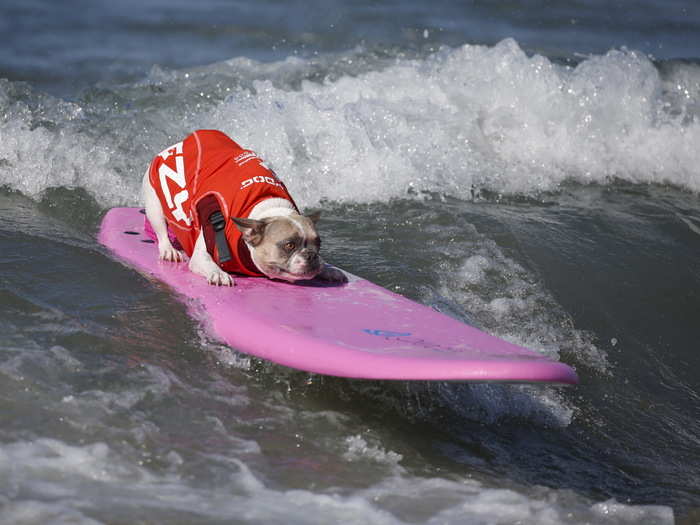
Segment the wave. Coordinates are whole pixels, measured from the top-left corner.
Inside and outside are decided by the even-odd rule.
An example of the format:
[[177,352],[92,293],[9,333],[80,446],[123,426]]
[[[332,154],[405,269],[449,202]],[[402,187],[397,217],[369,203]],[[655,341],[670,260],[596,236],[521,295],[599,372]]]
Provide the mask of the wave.
[[[227,477],[214,487],[193,486],[188,476],[178,474],[184,459],[173,450],[160,460],[162,474],[143,467],[144,461],[131,459],[101,442],[83,446],[70,445],[57,440],[44,438],[31,441],[16,442],[0,446],[0,472],[5,473],[15,464],[8,488],[18,501],[5,501],[0,515],[6,522],[43,523],[48,521],[90,523],[109,522],[115,513],[131,515],[146,508],[152,516],[169,517],[175,514],[187,516],[194,521],[208,520],[227,521],[233,516],[250,523],[325,523],[332,522],[401,524],[414,522],[417,515],[426,523],[464,523],[465,516],[469,516],[469,523],[518,522],[528,524],[582,523],[587,522],[618,524],[641,522],[673,523],[673,513],[670,508],[658,506],[631,506],[612,500],[596,503],[564,491],[532,491],[528,494],[513,488],[491,488],[473,479],[463,478],[454,480],[406,475],[400,470],[377,483],[344,491],[335,490],[317,491],[304,488],[281,490],[265,482],[243,461],[229,454],[205,456],[201,461],[216,462],[226,468]],[[348,449],[344,461],[370,463],[387,461],[376,456],[387,454],[368,447],[362,438],[349,437],[346,443]],[[60,489],[48,484],[41,479],[63,479]],[[417,494],[421,495],[420,507],[409,503]]]
[[561,64],[539,55],[529,56],[510,38],[492,47],[471,45],[442,49],[423,58],[358,50],[311,59],[293,58],[265,65],[243,57],[201,68],[178,71],[155,69],[140,83],[90,90],[77,102],[63,101],[34,91],[23,83],[0,81],[0,184],[36,199],[51,187],[83,188],[104,207],[137,203],[139,179],[152,154],[196,128],[218,128],[259,153],[275,168],[302,205],[315,205],[321,201],[370,202],[434,192],[469,199],[483,192],[527,196],[556,190],[565,182],[608,184],[614,180],[675,185],[694,192],[700,191],[700,66],[686,61],[657,64],[639,53],[622,49],[583,59],[576,65]]

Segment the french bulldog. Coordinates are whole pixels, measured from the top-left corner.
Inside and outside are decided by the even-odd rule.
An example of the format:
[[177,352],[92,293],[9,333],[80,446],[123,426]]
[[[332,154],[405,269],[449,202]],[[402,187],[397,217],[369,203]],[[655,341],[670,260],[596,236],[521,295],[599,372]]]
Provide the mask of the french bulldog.
[[[272,279],[279,279],[292,282],[317,278],[334,283],[344,283],[348,280],[344,272],[325,263],[320,255],[321,241],[316,226],[321,212],[305,215],[299,214],[290,199],[272,197],[262,200],[253,207],[247,217],[230,217],[239,231],[252,261],[261,274]],[[142,194],[146,215],[156,235],[159,259],[178,263],[186,260],[186,254],[174,247],[168,235],[168,226],[162,202],[152,184],[149,167],[144,176],[142,186]],[[203,230],[198,233],[188,264],[189,269],[194,273],[203,276],[211,285],[234,286],[234,278],[214,261],[207,248]],[[271,183],[277,180],[265,177]]]

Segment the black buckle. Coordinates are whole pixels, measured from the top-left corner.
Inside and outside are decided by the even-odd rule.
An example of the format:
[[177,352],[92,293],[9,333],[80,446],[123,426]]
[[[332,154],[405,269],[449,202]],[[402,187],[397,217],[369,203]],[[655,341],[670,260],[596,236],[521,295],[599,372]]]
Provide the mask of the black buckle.
[[209,217],[209,222],[213,227],[215,234],[215,238],[219,259],[219,264],[224,263],[232,259],[231,255],[224,231],[226,222],[221,212],[219,211],[214,211]]

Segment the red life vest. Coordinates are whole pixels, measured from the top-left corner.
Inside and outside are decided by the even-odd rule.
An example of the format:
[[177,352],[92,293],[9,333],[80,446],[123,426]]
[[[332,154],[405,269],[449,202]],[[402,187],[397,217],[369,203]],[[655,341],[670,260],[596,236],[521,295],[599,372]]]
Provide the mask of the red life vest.
[[[294,203],[285,186],[253,151],[244,149],[222,132],[215,130],[198,130],[180,142],[166,149],[154,158],[149,169],[149,179],[160,201],[167,221],[186,254],[191,257],[198,234],[204,227],[208,250],[217,264],[225,271],[255,276],[263,276],[252,261],[248,249],[231,217],[247,218],[255,205],[269,198],[282,198]],[[211,227],[209,221],[213,210],[220,211],[223,218],[223,228],[231,257],[227,262],[220,262],[219,251],[208,232]]]

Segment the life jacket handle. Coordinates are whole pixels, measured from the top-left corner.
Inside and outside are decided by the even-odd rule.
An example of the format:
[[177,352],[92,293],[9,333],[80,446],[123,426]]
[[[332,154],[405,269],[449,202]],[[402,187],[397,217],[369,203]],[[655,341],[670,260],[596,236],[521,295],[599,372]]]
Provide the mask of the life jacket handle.
[[225,228],[226,222],[223,215],[220,211],[216,211],[209,216],[209,221],[212,225],[215,233],[215,241],[219,258],[219,264],[222,264],[231,260],[231,254],[225,233]]
[[[204,237],[207,251],[220,266],[224,263],[230,261],[232,257],[225,233],[226,220],[221,211],[221,207],[215,195],[209,194],[200,199],[197,203],[196,207]],[[215,247],[218,254],[218,261],[215,255]]]

